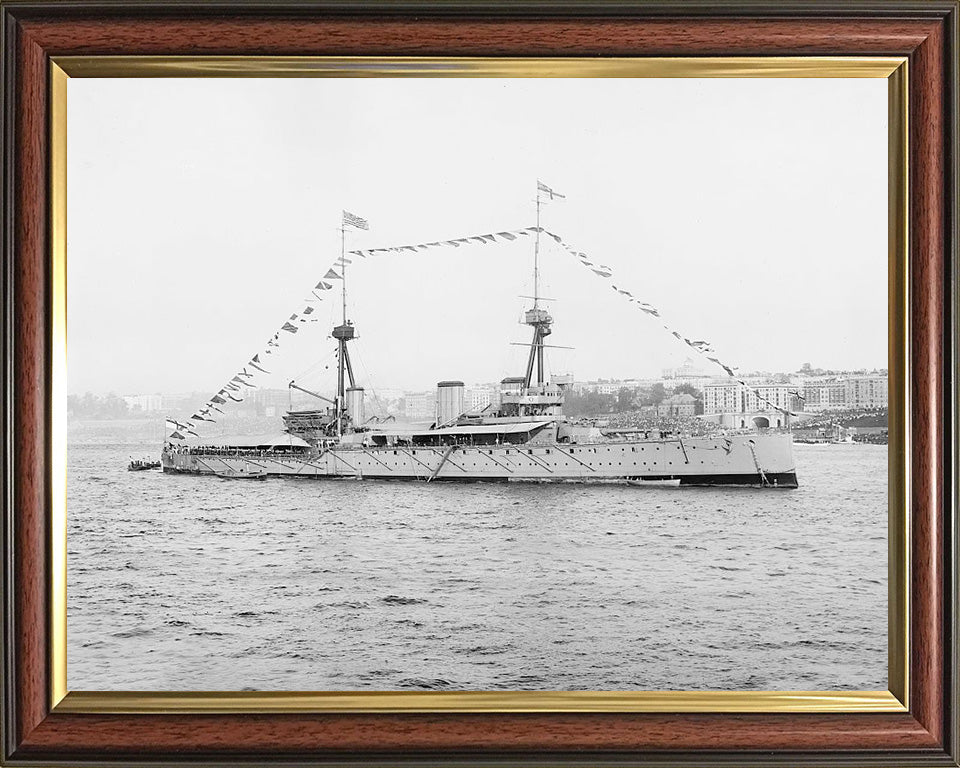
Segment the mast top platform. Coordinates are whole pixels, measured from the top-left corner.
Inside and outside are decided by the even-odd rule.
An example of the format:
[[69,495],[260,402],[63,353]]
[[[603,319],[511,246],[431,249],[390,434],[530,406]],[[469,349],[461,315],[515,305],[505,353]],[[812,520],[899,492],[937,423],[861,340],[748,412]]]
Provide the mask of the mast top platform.
[[552,323],[552,317],[545,309],[539,308],[534,308],[525,311],[525,324],[533,326],[542,325],[548,325]]
[[355,328],[349,321],[337,326],[333,330],[332,335],[334,339],[350,340],[355,338]]

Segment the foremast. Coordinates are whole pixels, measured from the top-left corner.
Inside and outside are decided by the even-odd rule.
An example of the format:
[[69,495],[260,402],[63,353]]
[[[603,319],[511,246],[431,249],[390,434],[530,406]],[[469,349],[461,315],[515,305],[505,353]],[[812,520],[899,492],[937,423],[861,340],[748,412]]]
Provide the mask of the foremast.
[[348,226],[358,229],[368,229],[367,221],[344,210],[342,223],[339,229],[341,237],[341,256],[336,265],[327,272],[324,279],[341,280],[341,322],[332,329],[331,336],[337,341],[337,377],[335,395],[330,398],[299,385],[294,380],[287,385],[291,389],[296,389],[330,404],[330,408],[293,411],[292,409],[283,417],[287,431],[306,440],[315,446],[328,443],[332,440],[340,441],[350,426],[355,430],[364,422],[364,389],[356,385],[353,368],[348,347],[349,342],[356,338],[356,329],[352,321],[348,318],[346,272],[349,261],[346,257],[345,239]]

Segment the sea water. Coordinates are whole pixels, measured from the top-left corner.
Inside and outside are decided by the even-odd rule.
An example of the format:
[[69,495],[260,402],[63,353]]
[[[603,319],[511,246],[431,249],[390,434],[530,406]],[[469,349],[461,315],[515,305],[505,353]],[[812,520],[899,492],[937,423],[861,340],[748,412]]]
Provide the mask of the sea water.
[[668,488],[604,485],[268,479],[251,481],[127,471],[128,458],[158,454],[158,443],[105,425],[71,431],[68,460],[68,686],[74,690],[505,690],[885,689],[887,685],[887,447],[870,445],[795,445],[799,489]]

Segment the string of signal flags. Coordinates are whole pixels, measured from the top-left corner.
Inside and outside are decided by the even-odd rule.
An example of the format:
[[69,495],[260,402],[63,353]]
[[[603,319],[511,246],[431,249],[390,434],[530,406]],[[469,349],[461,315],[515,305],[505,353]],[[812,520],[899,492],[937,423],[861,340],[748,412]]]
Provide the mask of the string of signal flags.
[[[167,427],[172,430],[171,438],[183,439],[188,435],[198,436],[195,429],[199,422],[217,422],[214,413],[224,414],[222,407],[245,399],[239,395],[257,387],[250,382],[258,373],[270,374],[264,366],[267,357],[280,348],[285,334],[295,335],[306,324],[318,322],[313,304],[326,300],[338,280],[343,280],[342,270],[357,258],[365,259],[384,254],[418,253],[441,248],[457,248],[470,245],[484,245],[515,241],[540,234],[548,237],[598,279],[609,281],[610,288],[624,300],[660,324],[665,331],[723,371],[727,376],[752,392],[760,402],[785,415],[798,415],[771,401],[738,375],[737,368],[728,364],[721,359],[708,341],[685,336],[664,319],[659,308],[649,302],[643,301],[630,291],[614,282],[616,278],[612,267],[590,259],[588,255],[567,242],[559,235],[538,225],[442,240],[346,251],[334,261],[301,304],[303,308],[291,314],[270,337],[262,348],[185,422],[167,419]],[[344,210],[341,227],[369,231],[369,221]],[[565,197],[538,181],[538,199],[543,202]]]

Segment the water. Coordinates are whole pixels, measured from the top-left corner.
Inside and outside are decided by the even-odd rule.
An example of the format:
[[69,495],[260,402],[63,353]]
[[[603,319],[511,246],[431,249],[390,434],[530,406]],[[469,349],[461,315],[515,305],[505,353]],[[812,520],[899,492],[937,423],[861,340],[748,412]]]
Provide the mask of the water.
[[68,488],[68,684],[73,690],[380,690],[885,689],[886,685],[887,448],[867,445],[795,445],[800,490],[642,488],[606,486],[273,480],[250,482],[126,471],[127,458],[157,454],[157,441],[130,438],[103,426],[71,433]]

